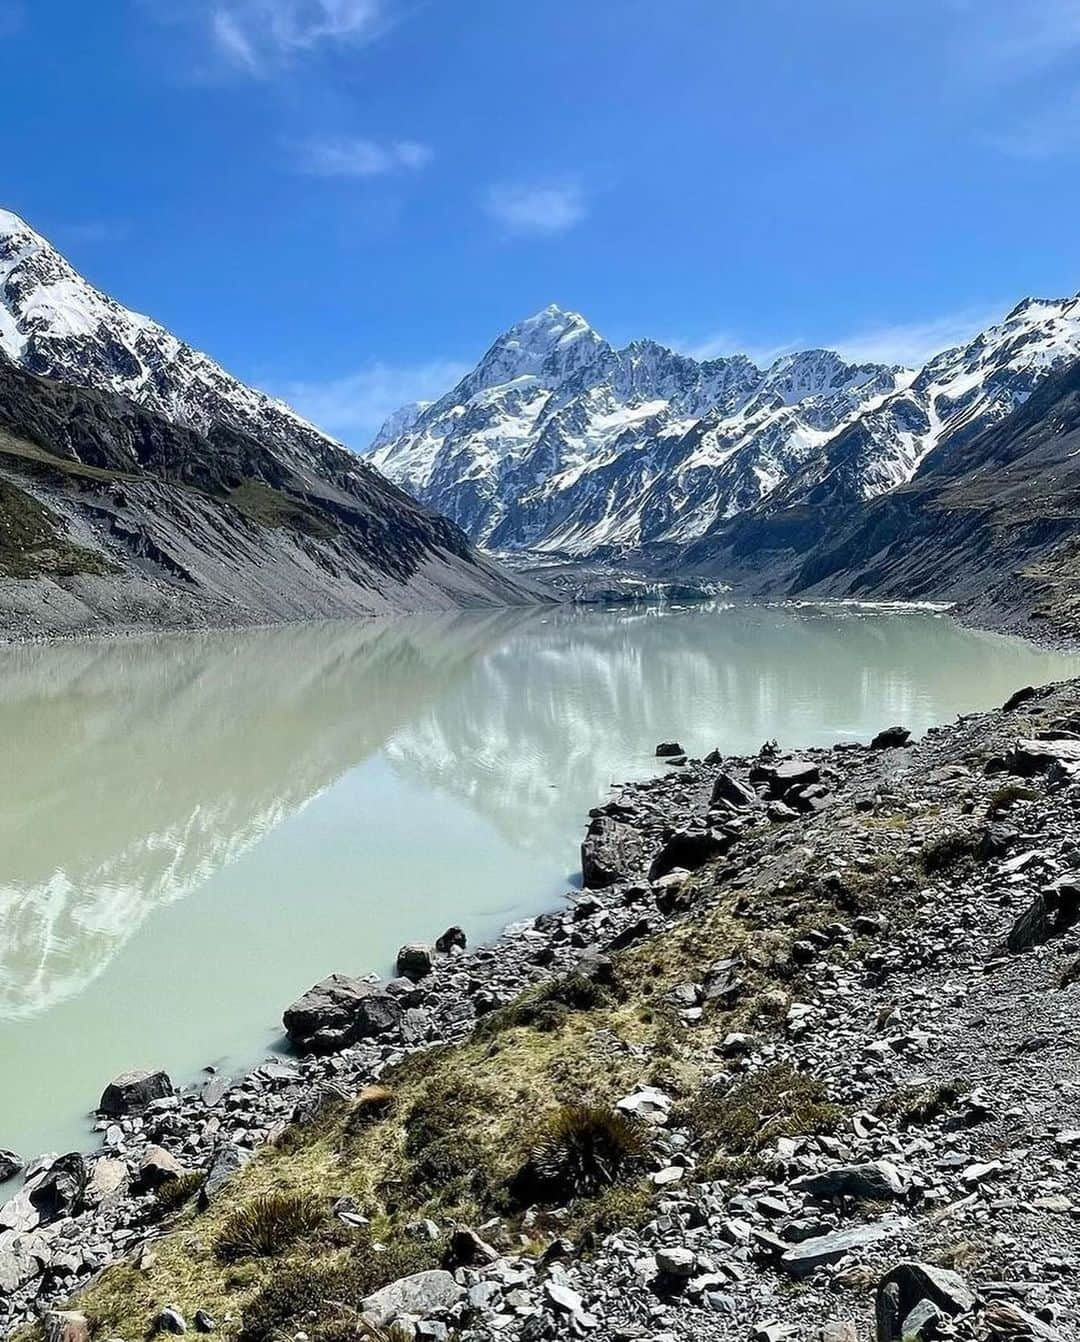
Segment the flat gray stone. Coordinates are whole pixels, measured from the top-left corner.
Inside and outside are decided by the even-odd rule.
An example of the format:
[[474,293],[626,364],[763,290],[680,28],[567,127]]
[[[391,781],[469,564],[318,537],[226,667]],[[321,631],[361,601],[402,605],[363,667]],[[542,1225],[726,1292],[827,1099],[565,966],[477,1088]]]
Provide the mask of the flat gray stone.
[[421,1318],[449,1311],[464,1298],[465,1292],[449,1272],[440,1269],[420,1272],[398,1280],[365,1298],[361,1306],[363,1314],[378,1326],[385,1326],[401,1315],[406,1314]]
[[781,1255],[780,1264],[789,1275],[799,1278],[809,1275],[820,1268],[837,1262],[848,1253],[888,1237],[898,1229],[896,1221],[879,1221],[853,1227],[810,1239],[792,1247]]

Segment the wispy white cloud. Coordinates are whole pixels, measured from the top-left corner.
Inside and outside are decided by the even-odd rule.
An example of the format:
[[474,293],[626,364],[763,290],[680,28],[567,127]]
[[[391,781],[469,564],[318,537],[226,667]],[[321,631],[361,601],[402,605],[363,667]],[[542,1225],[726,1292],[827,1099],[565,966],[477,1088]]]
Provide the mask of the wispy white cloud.
[[793,340],[780,343],[763,343],[747,339],[730,330],[720,329],[697,339],[678,339],[666,342],[672,347],[693,358],[703,361],[742,353],[760,367],[766,367],[782,355],[805,347],[805,343]]
[[336,138],[304,141],[294,147],[293,153],[296,170],[310,175],[325,177],[366,178],[402,171],[416,171],[426,166],[433,156],[429,146],[413,140],[400,140],[383,143],[364,138]]
[[967,343],[978,332],[1001,318],[1008,305],[1002,304],[990,307],[968,308],[918,321],[873,325],[858,329],[845,336],[823,343],[850,360],[904,365],[908,367],[919,367],[934,355],[952,347]]
[[953,41],[956,68],[982,82],[1004,83],[1027,79],[1056,66],[1067,66],[1080,45],[1080,0],[1040,0],[1033,4],[1023,4],[1013,0],[950,0],[949,7],[961,20],[956,26]]
[[1026,5],[1013,0],[948,0],[948,7],[959,20],[952,31],[950,68],[969,92],[974,89],[987,102],[975,121],[983,144],[1014,158],[1043,160],[1080,151],[1080,89],[1076,75],[1080,46],[1080,0],[1043,0]]
[[506,230],[515,234],[549,236],[566,232],[584,219],[589,211],[586,196],[580,184],[572,181],[538,183],[510,182],[492,184],[487,191],[484,202],[487,212]]
[[255,77],[264,77],[317,48],[341,43],[358,44],[373,39],[386,27],[387,15],[384,0],[211,0],[203,15],[211,46],[218,59],[236,71]]
[[910,322],[869,324],[831,338],[816,336],[799,336],[775,342],[748,339],[729,329],[718,330],[703,338],[669,340],[671,347],[700,360],[744,354],[760,367],[766,367],[785,354],[818,347],[835,350],[848,360],[920,367],[937,353],[968,342],[976,333],[1002,318],[1008,303],[967,308]]
[[434,400],[452,388],[468,372],[469,366],[453,360],[440,359],[414,365],[393,365],[380,361],[373,361],[357,371],[335,379],[294,382],[278,389],[278,394],[312,422],[361,450],[367,446],[380,427],[395,411],[412,402]]

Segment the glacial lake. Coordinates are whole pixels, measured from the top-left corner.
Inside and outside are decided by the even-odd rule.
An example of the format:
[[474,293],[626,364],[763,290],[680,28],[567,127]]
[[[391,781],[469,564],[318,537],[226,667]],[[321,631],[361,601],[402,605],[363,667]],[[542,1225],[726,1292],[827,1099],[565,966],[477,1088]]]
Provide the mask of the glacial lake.
[[280,1011],[302,990],[329,972],[389,972],[398,945],[462,924],[473,943],[494,937],[506,923],[556,905],[576,879],[585,814],[617,782],[656,771],[655,743],[676,738],[692,753],[752,751],[770,736],[793,748],[863,738],[895,722],[919,731],[963,712],[998,705],[1018,686],[1080,674],[1080,658],[1040,651],[1017,640],[968,630],[933,612],[845,606],[505,611],[0,650],[0,1144],[28,1156],[91,1144],[90,1111],[110,1077],[131,1067],[165,1067],[177,1082],[193,1081],[205,1065],[241,1068],[280,1046]]

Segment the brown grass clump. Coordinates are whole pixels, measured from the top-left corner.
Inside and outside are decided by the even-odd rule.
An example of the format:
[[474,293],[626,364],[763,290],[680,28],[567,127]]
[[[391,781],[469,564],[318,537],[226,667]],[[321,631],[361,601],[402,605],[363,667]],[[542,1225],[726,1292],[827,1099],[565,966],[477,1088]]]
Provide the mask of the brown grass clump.
[[698,1135],[707,1156],[740,1157],[756,1153],[780,1138],[827,1134],[835,1131],[844,1118],[844,1109],[829,1100],[825,1086],[818,1080],[798,1072],[787,1062],[763,1069],[723,1092],[705,1086],[685,1108],[683,1119]]

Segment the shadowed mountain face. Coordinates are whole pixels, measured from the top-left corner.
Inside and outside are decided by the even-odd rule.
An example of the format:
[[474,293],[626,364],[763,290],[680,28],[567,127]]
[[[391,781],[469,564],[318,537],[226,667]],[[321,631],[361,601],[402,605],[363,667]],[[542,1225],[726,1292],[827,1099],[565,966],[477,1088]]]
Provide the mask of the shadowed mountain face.
[[47,633],[127,623],[180,624],[235,623],[502,603],[527,599],[521,586],[476,554],[458,527],[425,508],[281,403],[246,386],[156,324],[94,290],[54,249],[16,217],[0,211],[0,628]]
[[771,593],[961,601],[985,621],[1024,627],[1030,616],[1070,628],[1080,601],[1080,365],[1073,364],[1042,382],[1026,402],[1000,423],[956,433],[929,456],[909,483],[869,502],[825,500],[769,509],[733,524],[723,547],[707,558],[700,550],[689,558],[705,567],[745,576],[748,586]]

